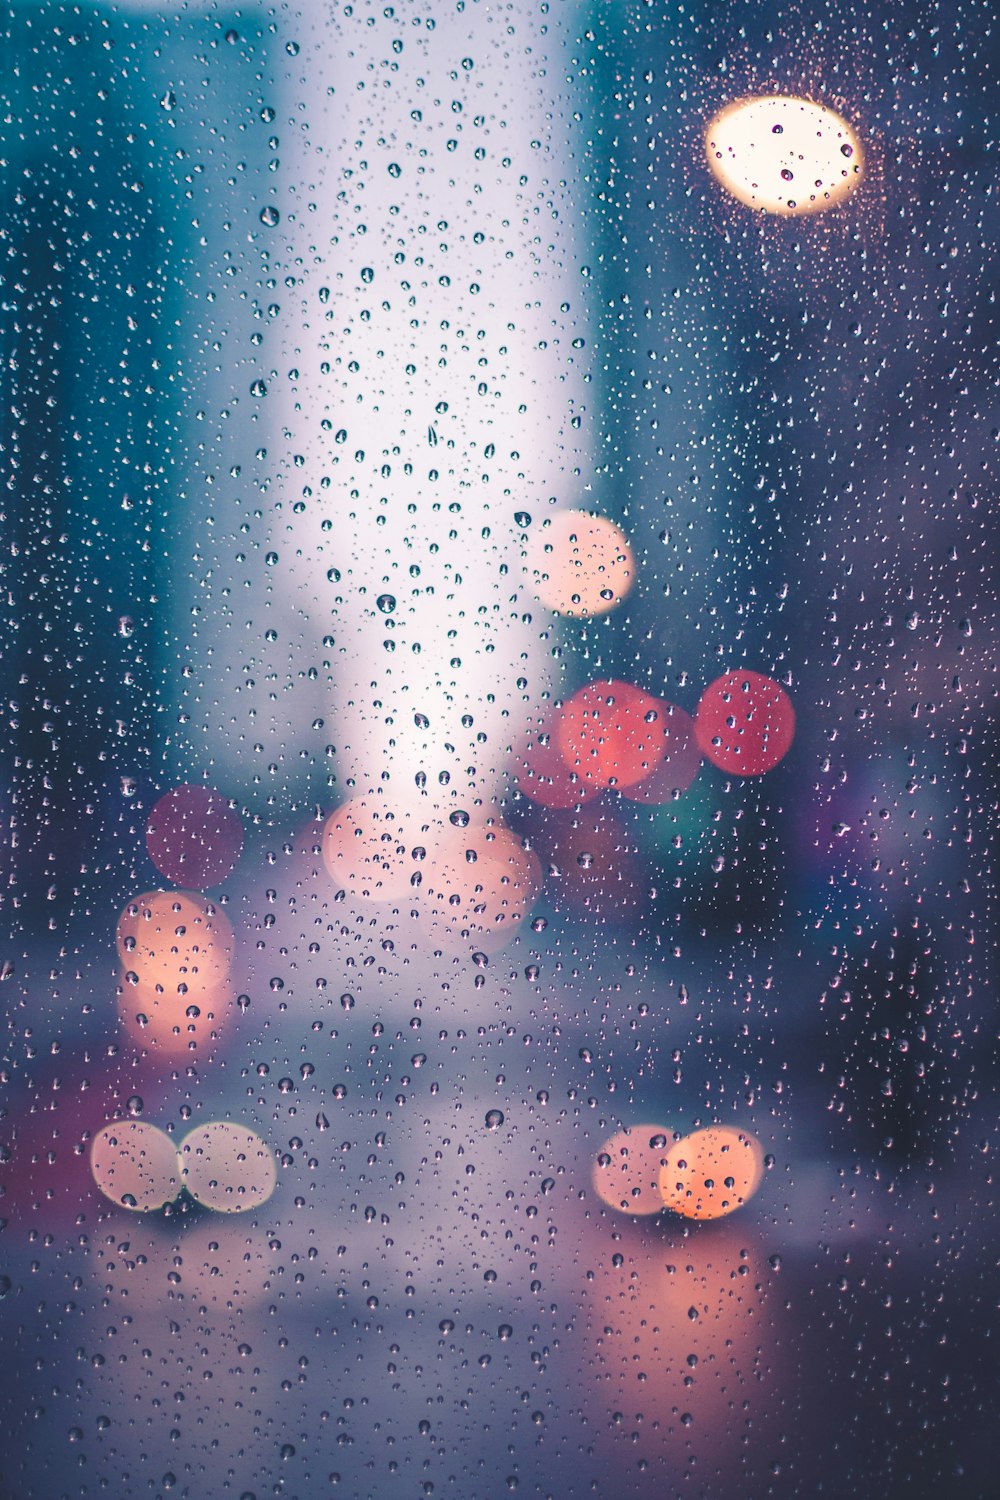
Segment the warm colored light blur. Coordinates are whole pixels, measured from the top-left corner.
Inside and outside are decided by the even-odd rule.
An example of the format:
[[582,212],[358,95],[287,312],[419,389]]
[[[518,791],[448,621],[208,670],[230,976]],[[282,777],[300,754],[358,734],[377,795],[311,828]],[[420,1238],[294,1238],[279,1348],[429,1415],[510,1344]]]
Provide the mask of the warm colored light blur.
[[155,804],[148,819],[146,835],[147,849],[153,863],[167,879],[189,889],[199,889],[217,884],[232,872],[242,850],[243,834],[241,821],[218,792],[199,785],[181,785],[162,796]]
[[118,952],[127,976],[132,974],[144,985],[161,987],[166,994],[179,993],[183,985],[191,996],[219,989],[227,981],[233,952],[233,933],[228,919],[212,901],[192,892],[158,892],[143,894],[129,903],[119,919],[117,930]]
[[402,900],[410,893],[412,876],[421,871],[423,860],[436,833],[423,824],[419,813],[366,798],[355,798],[337,808],[327,820],[323,840],[323,854],[327,869],[336,883],[354,896],[377,902]]
[[791,747],[795,731],[795,713],[789,696],[777,682],[755,671],[740,670],[726,673],[706,689],[698,705],[695,724],[697,741],[703,753],[716,765],[730,774],[749,776],[762,774],[775,767]]
[[526,561],[531,586],[542,604],[558,613],[575,617],[602,615],[614,608],[630,592],[635,574],[634,556],[626,536],[617,525],[605,517],[589,515],[581,510],[559,511],[533,531],[527,546]]
[[606,1206],[623,1213],[635,1215],[651,1215],[661,1212],[664,1207],[659,1184],[661,1171],[668,1158],[669,1147],[674,1138],[662,1125],[642,1124],[624,1128],[603,1144],[593,1164],[592,1178],[595,1191]]
[[178,1153],[183,1184],[194,1199],[207,1208],[222,1212],[235,1213],[258,1208],[269,1199],[275,1187],[277,1175],[274,1154],[258,1134],[246,1127],[229,1122],[217,1121],[195,1127],[183,1140]]
[[160,1128],[141,1120],[125,1120],[108,1124],[97,1133],[91,1145],[90,1166],[95,1183],[104,1195],[120,1206],[136,1211],[149,1211],[161,1208],[179,1194],[181,1183],[175,1146]]
[[662,744],[661,701],[626,682],[608,680],[590,683],[573,695],[564,707],[557,729],[557,740],[564,762],[586,784],[597,789],[609,786],[625,787],[641,780],[659,760]]
[[626,1413],[633,1429],[643,1433],[643,1451],[650,1465],[640,1492],[656,1497],[679,1494],[672,1476],[696,1473],[709,1451],[714,1483],[703,1494],[742,1496],[757,1492],[745,1488],[746,1428],[762,1426],[774,1404],[775,1361],[780,1357],[774,1320],[766,1316],[766,1276],[759,1245],[725,1221],[707,1233],[687,1232],[666,1220],[653,1234],[647,1226],[614,1220],[621,1234],[601,1240],[584,1225],[579,1254],[589,1272],[585,1283],[584,1342],[581,1376],[590,1388],[595,1444],[621,1463],[630,1427],[616,1424],[611,1414]]
[[851,125],[832,109],[802,98],[777,95],[742,99],[727,106],[709,123],[704,142],[710,167],[721,185],[742,203],[778,215],[803,215],[821,211],[845,200],[861,182],[864,166],[863,150]]
[[654,727],[653,763],[648,773],[635,783],[622,788],[623,795],[632,800],[653,804],[666,804],[691,787],[701,764],[701,754],[696,740],[694,720],[681,709],[663,700],[659,700],[659,718]]
[[663,1207],[689,1218],[704,1220],[722,1217],[743,1206],[756,1191],[763,1176],[763,1155],[758,1141],[748,1133],[729,1126],[712,1126],[694,1132],[671,1146],[659,1176],[659,1188]]
[[559,749],[556,730],[557,716],[552,714],[540,728],[530,734],[515,757],[514,778],[519,790],[532,801],[551,809],[570,809],[598,795],[600,788],[591,782],[582,780],[578,774],[567,766]]
[[214,988],[197,985],[186,990],[182,987],[169,990],[146,981],[131,983],[123,977],[119,990],[119,1017],[129,1036],[136,1046],[169,1060],[194,1054],[201,1058],[209,1057],[234,1009],[232,988],[227,984]]
[[438,930],[452,939],[467,938],[473,944],[490,952],[504,946],[516,933],[540,892],[543,876],[539,860],[510,829],[492,819],[484,824],[471,824],[463,828],[449,826],[425,876],[423,891]]

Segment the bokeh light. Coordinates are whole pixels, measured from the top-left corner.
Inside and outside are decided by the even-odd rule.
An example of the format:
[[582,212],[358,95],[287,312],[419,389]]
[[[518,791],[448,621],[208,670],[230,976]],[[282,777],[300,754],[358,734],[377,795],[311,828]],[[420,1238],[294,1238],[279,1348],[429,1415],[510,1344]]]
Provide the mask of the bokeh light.
[[[582,1227],[581,1248],[588,1270],[582,1371],[602,1419],[593,1423],[598,1443],[605,1445],[610,1461],[624,1461],[620,1445],[628,1440],[628,1426],[618,1425],[613,1414],[627,1412],[646,1437],[651,1471],[666,1475],[689,1473],[710,1448],[713,1484],[703,1492],[714,1497],[755,1493],[745,1488],[745,1426],[766,1422],[774,1399],[775,1361],[781,1358],[773,1319],[764,1316],[769,1274],[757,1240],[746,1228],[725,1220],[707,1234],[691,1233],[689,1227],[665,1217],[651,1234],[648,1225],[614,1218],[615,1238],[599,1237],[600,1220]],[[668,1479],[648,1488],[651,1496],[680,1493]]]
[[706,1220],[725,1216],[744,1205],[755,1194],[763,1175],[763,1155],[759,1142],[749,1133],[730,1126],[713,1126],[698,1130],[674,1143],[667,1154],[659,1176],[659,1188],[663,1206],[688,1218]]
[[511,940],[536,900],[542,885],[542,870],[537,855],[506,826],[490,818],[486,823],[448,828],[426,874],[424,887],[437,931],[452,941],[468,939],[473,945],[494,952]]
[[217,904],[194,892],[159,892],[145,893],[130,902],[120,916],[117,928],[118,952],[128,980],[131,975],[149,990],[161,989],[166,996],[186,994],[193,998],[220,990],[228,979],[233,952],[233,932],[228,920]]
[[123,978],[119,988],[119,1017],[130,1038],[137,1047],[168,1060],[194,1053],[204,1059],[210,1056],[234,1010],[232,987],[228,984],[215,987],[196,985],[191,990],[182,985],[171,990],[143,980],[131,984]]
[[662,744],[661,702],[652,695],[620,680],[595,681],[576,692],[564,707],[557,729],[558,744],[565,764],[586,784],[599,790],[610,785],[624,787],[641,780],[658,761]]
[[642,1124],[626,1127],[609,1138],[601,1147],[593,1164],[592,1179],[594,1188],[602,1202],[609,1208],[631,1215],[652,1215],[661,1212],[664,1206],[660,1188],[660,1175],[668,1159],[669,1148],[675,1137],[661,1125]]
[[818,212],[846,200],[863,177],[864,157],[859,139],[850,124],[832,109],[803,98],[781,95],[745,98],[730,104],[712,119],[705,133],[705,149],[711,169],[722,186],[743,204],[777,215],[793,216]]
[[277,1180],[275,1155],[258,1134],[245,1126],[223,1121],[216,1121],[197,1126],[185,1136],[178,1152],[183,1185],[195,1200],[205,1207],[219,1212],[236,1213],[259,1208],[270,1198]]
[[202,786],[185,784],[172,789],[156,802],[149,816],[146,833],[147,850],[154,865],[167,879],[189,889],[199,889],[218,884],[232,872],[242,851],[243,833],[241,820],[217,791]]
[[691,787],[701,765],[701,753],[696,739],[694,719],[681,708],[660,699],[658,720],[654,728],[654,761],[648,773],[635,783],[622,787],[623,795],[631,800],[659,805],[668,803]]
[[399,901],[411,893],[412,876],[420,870],[436,830],[423,823],[419,814],[410,809],[380,803],[361,796],[344,803],[331,814],[325,826],[323,841],[323,856],[328,871],[338,886],[356,897],[375,902]]
[[120,1206],[136,1211],[152,1211],[160,1208],[177,1197],[181,1187],[176,1148],[164,1131],[145,1121],[134,1119],[109,1123],[94,1136],[90,1152],[90,1166],[94,1181],[104,1195]]
[[795,713],[789,696],[776,681],[755,671],[739,670],[730,672],[715,680],[704,692],[698,706],[695,723],[697,742],[703,753],[718,767],[731,774],[747,776],[763,774],[776,766],[789,750],[795,735]]
[[531,801],[551,809],[570,809],[598,795],[601,788],[590,781],[583,780],[576,771],[567,766],[557,743],[556,718],[554,714],[546,720],[544,726],[529,735],[516,756],[513,777],[518,789]]
[[526,554],[527,567],[532,588],[542,604],[555,612],[572,617],[598,616],[607,613],[627,596],[635,578],[635,560],[627,538],[620,528],[608,518],[575,510],[563,510],[545,520],[531,535]]

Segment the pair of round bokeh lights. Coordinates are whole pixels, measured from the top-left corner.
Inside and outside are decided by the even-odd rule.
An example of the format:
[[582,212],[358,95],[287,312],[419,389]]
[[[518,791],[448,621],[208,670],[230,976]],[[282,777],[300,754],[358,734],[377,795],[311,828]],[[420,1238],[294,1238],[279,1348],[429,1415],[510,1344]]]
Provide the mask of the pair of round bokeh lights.
[[270,1198],[277,1180],[275,1156],[258,1134],[248,1128],[224,1120],[198,1125],[184,1136],[178,1148],[164,1130],[144,1120],[129,1119],[109,1123],[96,1134],[91,1146],[90,1163],[93,1180],[104,1195],[119,1206],[138,1212],[155,1211],[176,1200],[183,1190],[204,1207],[217,1212],[234,1213],[259,1208]]
[[624,681],[590,682],[549,718],[543,728],[525,747],[516,783],[527,798],[550,808],[567,809],[586,802],[607,788],[615,788],[632,801],[665,804],[691,787],[704,756],[728,774],[746,777],[761,775],[774,768],[790,749],[795,733],[795,712],[786,690],[771,678],[752,670],[737,669],[717,678],[703,693],[693,718],[676,706]]
[[604,1204],[615,1211],[634,1216],[650,1216],[666,1210],[694,1220],[710,1220],[724,1217],[745,1205],[756,1192],[763,1177],[764,1161],[761,1146],[751,1133],[731,1126],[713,1125],[679,1137],[656,1125],[633,1125],[618,1132],[603,1144],[594,1162],[592,1178],[595,1191]]

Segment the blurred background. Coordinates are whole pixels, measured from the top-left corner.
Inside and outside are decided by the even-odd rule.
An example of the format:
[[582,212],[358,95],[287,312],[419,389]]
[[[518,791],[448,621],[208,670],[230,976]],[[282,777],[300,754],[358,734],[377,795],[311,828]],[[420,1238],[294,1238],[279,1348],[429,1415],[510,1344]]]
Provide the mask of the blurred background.
[[[996,42],[987,5],[472,3],[405,3],[295,8],[17,3],[6,11],[0,250],[3,349],[4,1049],[0,1157],[5,1497],[148,1496],[585,1496],[991,1496],[995,1286],[997,674]],[[754,94],[803,96],[839,112],[863,146],[864,173],[849,198],[811,215],[759,211],[728,193],[706,160],[705,128],[725,105]],[[687,1216],[602,1191],[599,1160],[627,1129],[656,1157],[706,1126],[731,1126],[759,1143],[760,1173],[736,1214]],[[135,1204],[105,1180],[94,1140],[108,1123],[138,1121],[176,1144],[209,1122],[234,1121],[260,1137],[277,1182],[225,1165],[254,1201],[229,1214],[190,1178]],[[758,775],[736,772],[703,731],[709,685],[750,671],[794,707],[794,738]],[[612,597],[574,605],[543,548],[566,510],[605,517]],[[653,702],[686,739],[659,790],[626,771]],[[596,681],[642,691],[632,718],[594,730],[576,695]]]

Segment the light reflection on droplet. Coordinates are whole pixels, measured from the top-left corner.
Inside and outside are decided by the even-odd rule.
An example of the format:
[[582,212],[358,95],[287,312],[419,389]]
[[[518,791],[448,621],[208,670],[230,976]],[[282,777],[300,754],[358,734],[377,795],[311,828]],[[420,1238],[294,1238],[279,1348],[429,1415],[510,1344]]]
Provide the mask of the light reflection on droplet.
[[162,1207],[178,1195],[181,1185],[175,1146],[163,1130],[143,1120],[130,1119],[107,1124],[95,1135],[90,1152],[90,1166],[95,1183],[103,1194],[117,1204],[135,1211],[151,1211]]
[[730,104],[712,119],[706,130],[705,147],[709,165],[720,184],[742,203],[780,216],[814,214],[844,201],[860,183],[864,170],[864,153],[853,127],[833,109],[799,97],[775,95],[746,98]]

